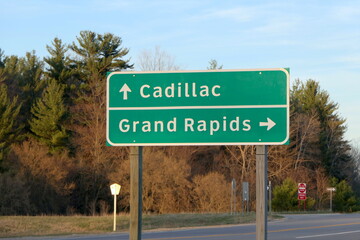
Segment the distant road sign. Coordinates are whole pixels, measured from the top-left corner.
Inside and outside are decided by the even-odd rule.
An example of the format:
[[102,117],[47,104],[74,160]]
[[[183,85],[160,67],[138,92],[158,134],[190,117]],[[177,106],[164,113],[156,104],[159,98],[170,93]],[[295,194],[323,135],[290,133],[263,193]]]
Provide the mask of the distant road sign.
[[298,200],[306,200],[306,183],[298,183]]
[[242,191],[243,189],[243,201],[248,201],[249,199],[249,183],[247,182],[243,182],[243,183],[242,187],[243,185]]
[[260,69],[254,70],[191,71],[187,72],[113,72],[108,74],[107,81],[107,144],[114,146],[171,145],[276,145],[288,143],[289,135],[289,71],[285,69]]
[[298,200],[306,200],[307,196],[306,197],[306,193],[298,193]]
[[306,193],[306,183],[299,183],[298,186],[298,193]]

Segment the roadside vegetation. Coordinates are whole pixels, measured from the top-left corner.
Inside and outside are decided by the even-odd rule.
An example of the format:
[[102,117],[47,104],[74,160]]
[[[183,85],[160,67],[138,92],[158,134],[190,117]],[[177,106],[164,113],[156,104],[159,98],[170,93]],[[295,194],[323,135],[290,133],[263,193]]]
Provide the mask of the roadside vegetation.
[[[76,234],[86,234],[109,233],[113,231],[113,215],[107,215],[105,216],[12,216],[0,217],[0,237],[42,236]],[[193,227],[204,226],[210,226],[230,224],[250,223],[255,222],[255,213],[250,213],[243,215],[239,214],[235,215],[225,214],[173,214],[151,215],[144,215],[142,229],[147,230],[171,228]],[[129,215],[119,215],[117,218],[117,232],[127,232],[129,228]],[[271,218],[280,218],[277,216]]]
[[[123,186],[117,202],[121,212],[129,213],[129,149],[125,147],[107,147],[105,143],[106,123],[106,74],[111,71],[152,70],[176,70],[181,68],[174,63],[174,58],[157,48],[154,52],[148,51],[141,55],[138,66],[128,56],[130,49],[122,46],[122,39],[110,33],[100,34],[90,31],[81,31],[73,42],[65,43],[56,38],[46,46],[49,55],[41,59],[32,51],[20,56],[7,56],[5,51],[0,51],[0,215],[65,215],[76,215],[91,216],[106,215],[112,212],[113,201],[109,187],[115,181]],[[297,80],[292,83],[290,95],[290,144],[269,147],[269,178],[273,187],[273,206],[277,211],[294,210],[297,206],[296,183],[307,183],[308,209],[317,211],[329,209],[329,187],[336,187],[333,202],[333,211],[350,212],[359,210],[360,182],[360,151],[345,139],[346,121],[338,111],[338,106],[315,79]],[[237,195],[236,210],[248,205],[250,211],[255,211],[255,146],[173,146],[169,147],[145,147],[143,155],[143,212],[151,214],[162,214],[188,212],[200,213],[207,212],[213,213],[230,212],[231,182],[235,178]],[[245,205],[242,198],[242,182],[249,182],[249,202]],[[220,69],[224,67],[211,59],[209,69]]]

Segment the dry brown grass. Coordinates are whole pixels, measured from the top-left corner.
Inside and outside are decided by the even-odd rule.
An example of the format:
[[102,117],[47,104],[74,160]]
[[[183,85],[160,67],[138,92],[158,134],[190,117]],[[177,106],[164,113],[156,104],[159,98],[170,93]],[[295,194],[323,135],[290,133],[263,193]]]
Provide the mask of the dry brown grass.
[[[0,237],[30,236],[47,235],[63,235],[77,233],[100,233],[112,231],[113,217],[109,215],[110,216],[97,216],[93,217],[87,216],[0,216]],[[117,216],[117,227],[119,231],[127,229],[128,221],[128,216]]]
[[[0,237],[40,236],[53,235],[82,234],[92,234],[110,232],[112,231],[113,223],[113,215],[108,215],[106,216],[0,216]],[[247,223],[255,221],[255,216],[253,213],[245,216],[239,215],[231,215],[226,213],[220,214],[192,214],[173,214],[151,215],[143,215],[142,226],[144,230],[164,228],[172,228],[217,225]],[[117,232],[128,231],[129,225],[129,215],[119,215],[117,218]]]

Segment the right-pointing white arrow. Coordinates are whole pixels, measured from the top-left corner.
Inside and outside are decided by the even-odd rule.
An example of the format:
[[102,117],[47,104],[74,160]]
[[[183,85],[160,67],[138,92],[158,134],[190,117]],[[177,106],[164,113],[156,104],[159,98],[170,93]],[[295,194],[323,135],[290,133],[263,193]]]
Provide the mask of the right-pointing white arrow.
[[267,118],[267,122],[260,122],[259,125],[262,126],[267,126],[267,131],[268,131],[277,124],[274,122],[269,118]]
[[131,90],[126,83],[122,86],[122,87],[119,92],[123,92],[123,99],[126,100],[128,99],[128,92],[131,92]]

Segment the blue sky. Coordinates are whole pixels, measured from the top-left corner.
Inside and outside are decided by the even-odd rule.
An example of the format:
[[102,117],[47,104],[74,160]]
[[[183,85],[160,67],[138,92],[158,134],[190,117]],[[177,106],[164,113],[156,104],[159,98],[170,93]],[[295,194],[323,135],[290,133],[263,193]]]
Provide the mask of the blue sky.
[[210,60],[215,59],[226,69],[268,68],[289,67],[291,72],[291,81],[298,78],[302,80],[313,79],[320,82],[320,86],[330,94],[331,99],[339,104],[339,114],[347,120],[348,129],[345,139],[360,143],[360,1],[306,0],[298,1],[280,0],[264,1],[254,0],[224,0],[220,1],[208,0],[87,0],[0,0],[0,48],[5,51],[5,55],[13,55],[24,56],[27,51],[35,50],[39,57],[47,56],[46,45],[50,45],[52,40],[57,37],[68,43],[75,41],[81,30],[89,30],[99,33],[110,32],[122,38],[124,47],[130,48],[129,57],[134,64],[143,50],[150,50],[158,46],[163,50],[175,57],[175,61],[184,70],[201,70],[206,69]]

